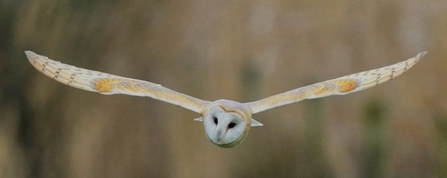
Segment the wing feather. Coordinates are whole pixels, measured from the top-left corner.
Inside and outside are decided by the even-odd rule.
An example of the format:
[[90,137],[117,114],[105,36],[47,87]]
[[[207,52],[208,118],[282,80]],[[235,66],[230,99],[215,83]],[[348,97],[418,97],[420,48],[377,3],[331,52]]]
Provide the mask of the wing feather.
[[319,98],[334,95],[344,95],[374,87],[392,79],[402,74],[414,66],[427,52],[422,52],[416,56],[407,60],[395,64],[380,68],[353,74],[330,80],[310,85],[275,95],[253,102],[245,103],[247,105],[252,109],[253,114],[277,107],[301,101],[307,99]]
[[88,91],[101,93],[102,94],[123,94],[137,96],[145,96],[183,107],[198,113],[201,113],[210,102],[198,99],[172,90],[151,82],[128,78],[101,72],[80,68],[52,60],[45,56],[39,55],[31,51],[25,51],[30,63],[38,70],[47,76],[59,82],[69,86]]

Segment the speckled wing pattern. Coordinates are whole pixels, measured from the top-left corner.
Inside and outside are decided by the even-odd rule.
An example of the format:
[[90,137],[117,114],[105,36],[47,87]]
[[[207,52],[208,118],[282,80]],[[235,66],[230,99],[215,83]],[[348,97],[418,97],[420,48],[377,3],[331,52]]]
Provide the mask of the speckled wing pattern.
[[198,113],[201,113],[210,102],[202,100],[174,91],[157,84],[146,81],[123,77],[106,73],[80,68],[52,60],[45,56],[39,55],[31,51],[25,51],[30,63],[38,70],[45,74],[47,76],[57,81],[72,87],[93,92],[97,92],[103,94],[123,94],[137,96],[145,96],[183,107]]
[[427,52],[422,52],[416,56],[407,60],[395,64],[380,68],[353,74],[330,80],[306,86],[268,97],[257,101],[246,103],[252,110],[253,114],[277,107],[301,101],[307,99],[311,99],[324,97],[332,95],[343,95],[367,89],[373,87],[390,80],[404,73],[416,64]]

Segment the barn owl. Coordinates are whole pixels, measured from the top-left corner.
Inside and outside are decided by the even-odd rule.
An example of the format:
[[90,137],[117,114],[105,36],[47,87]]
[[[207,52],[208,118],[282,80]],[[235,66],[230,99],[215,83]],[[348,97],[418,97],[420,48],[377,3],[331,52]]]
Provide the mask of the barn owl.
[[193,120],[203,122],[206,135],[211,142],[221,147],[226,148],[234,147],[243,141],[247,135],[250,127],[261,126],[264,124],[252,119],[252,115],[270,109],[304,100],[324,97],[332,95],[343,95],[367,89],[373,87],[390,80],[402,74],[415,65],[427,52],[423,52],[412,58],[392,65],[372,70],[357,73],[291,90],[283,93],[278,94],[256,101],[243,103],[235,101],[222,99],[213,102],[200,99],[168,89],[158,84],[149,82],[76,67],[56,61],[30,51],[25,51],[29,62],[39,71],[51,78],[66,85],[80,89],[103,94],[124,94],[128,95],[149,97],[179,106],[195,112],[201,114],[201,117]]

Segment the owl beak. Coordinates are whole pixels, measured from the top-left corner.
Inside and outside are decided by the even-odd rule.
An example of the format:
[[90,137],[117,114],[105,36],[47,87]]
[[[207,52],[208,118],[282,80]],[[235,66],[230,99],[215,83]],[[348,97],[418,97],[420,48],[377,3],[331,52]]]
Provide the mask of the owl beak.
[[216,133],[216,137],[218,142],[222,139],[222,130],[221,129],[217,129]]

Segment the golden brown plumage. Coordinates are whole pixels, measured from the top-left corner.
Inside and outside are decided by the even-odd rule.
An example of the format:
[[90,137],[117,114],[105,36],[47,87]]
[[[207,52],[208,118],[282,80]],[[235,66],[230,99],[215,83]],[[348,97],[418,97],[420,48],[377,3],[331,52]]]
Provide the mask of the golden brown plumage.
[[52,60],[47,57],[37,54],[31,51],[25,51],[30,63],[37,69],[49,77],[59,82],[79,89],[106,94],[123,94],[137,96],[145,96],[180,106],[201,114],[202,110],[211,102],[201,100],[166,88],[161,85],[150,82],[118,76],[106,73],[79,68],[75,66],[69,65],[56,61]]
[[392,79],[402,74],[415,65],[427,52],[422,52],[416,56],[407,60],[395,64],[380,68],[353,74],[334,79],[321,82],[310,85],[292,90],[272,96],[254,102],[246,103],[252,110],[253,114],[277,107],[297,102],[306,99],[311,99],[324,97],[332,95],[343,95],[367,89],[376,86]]

